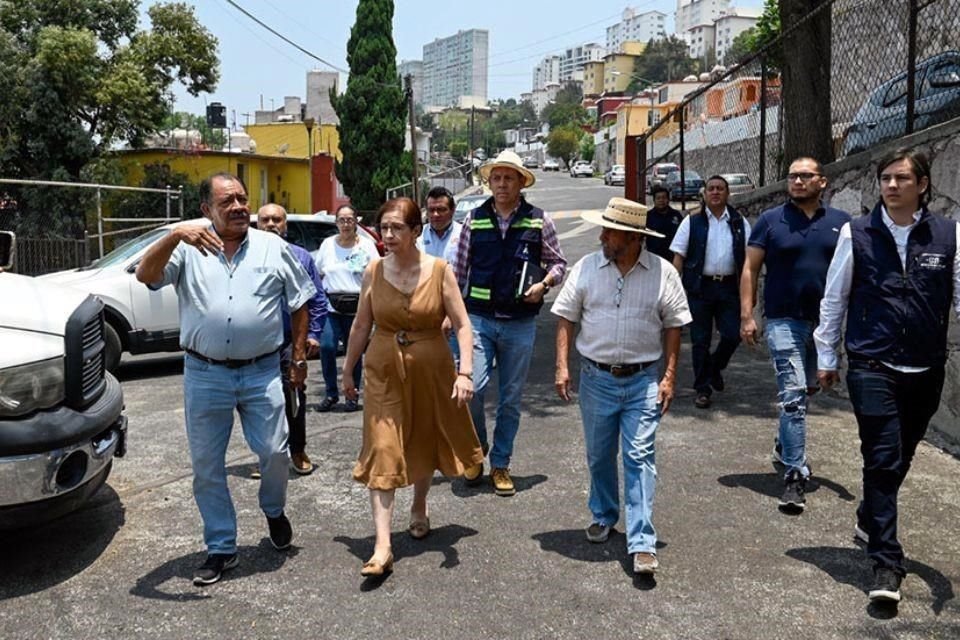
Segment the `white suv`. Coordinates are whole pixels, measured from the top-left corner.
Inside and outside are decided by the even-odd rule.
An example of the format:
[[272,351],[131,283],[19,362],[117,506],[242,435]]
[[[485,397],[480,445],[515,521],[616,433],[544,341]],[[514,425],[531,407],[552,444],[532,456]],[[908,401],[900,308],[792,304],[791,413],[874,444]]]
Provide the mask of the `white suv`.
[[[152,244],[168,234],[175,224],[169,224],[148,232],[128,242],[86,267],[44,275],[38,278],[72,287],[97,296],[104,303],[104,322],[105,359],[107,371],[116,371],[123,351],[133,354],[180,351],[178,300],[174,287],[164,287],[155,292],[136,280],[134,273],[143,255]],[[289,240],[312,252],[316,250],[323,239],[337,233],[334,217],[324,212],[312,215],[289,214],[287,218]],[[379,245],[379,239],[366,229],[361,226],[357,232]],[[202,218],[192,222],[209,225],[208,220]],[[254,224],[257,218],[253,214],[250,219]]]
[[593,166],[589,163],[581,160],[574,163],[570,170],[570,175],[575,178],[581,176],[592,177],[594,173]]

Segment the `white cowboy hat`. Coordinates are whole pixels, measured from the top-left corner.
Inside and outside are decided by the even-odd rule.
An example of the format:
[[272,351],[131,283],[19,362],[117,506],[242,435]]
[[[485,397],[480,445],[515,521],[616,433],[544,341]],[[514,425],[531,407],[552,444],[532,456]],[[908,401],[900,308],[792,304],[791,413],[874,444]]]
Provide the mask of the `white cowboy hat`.
[[624,198],[615,197],[610,199],[604,211],[594,210],[587,210],[582,212],[581,216],[585,221],[608,228],[631,232],[636,232],[659,238],[665,238],[663,234],[646,228],[648,207]]
[[496,158],[485,163],[478,170],[482,180],[488,182],[491,171],[495,168],[500,167],[504,167],[516,170],[524,179],[523,189],[529,187],[535,183],[536,179],[533,173],[523,166],[521,158],[514,152],[507,150],[503,150]]

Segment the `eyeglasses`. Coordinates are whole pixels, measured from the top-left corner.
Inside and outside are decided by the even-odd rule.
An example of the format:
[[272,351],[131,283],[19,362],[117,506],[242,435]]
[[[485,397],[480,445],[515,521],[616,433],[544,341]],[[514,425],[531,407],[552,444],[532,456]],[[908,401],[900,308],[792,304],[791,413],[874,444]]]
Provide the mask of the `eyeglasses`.
[[349,225],[356,224],[357,220],[354,218],[339,218],[335,220],[337,225]]
[[407,224],[396,223],[398,224],[383,224],[379,226],[379,230],[381,235],[385,235],[388,231],[393,233],[393,235],[398,235],[409,228]]
[[819,177],[823,174],[815,173],[804,172],[800,173],[787,173],[787,179],[792,182],[798,179],[804,182],[807,182],[817,177]]
[[618,309],[621,305],[623,295],[624,279],[621,275],[617,280],[617,291],[614,297],[615,303]]

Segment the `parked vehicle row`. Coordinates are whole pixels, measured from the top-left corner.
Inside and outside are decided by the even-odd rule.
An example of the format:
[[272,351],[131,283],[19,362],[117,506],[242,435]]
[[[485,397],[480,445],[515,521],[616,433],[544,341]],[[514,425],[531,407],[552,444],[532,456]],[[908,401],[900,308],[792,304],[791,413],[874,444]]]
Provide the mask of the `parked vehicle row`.
[[594,172],[593,167],[590,163],[582,160],[578,160],[570,167],[570,176],[575,178],[578,177],[592,177]]

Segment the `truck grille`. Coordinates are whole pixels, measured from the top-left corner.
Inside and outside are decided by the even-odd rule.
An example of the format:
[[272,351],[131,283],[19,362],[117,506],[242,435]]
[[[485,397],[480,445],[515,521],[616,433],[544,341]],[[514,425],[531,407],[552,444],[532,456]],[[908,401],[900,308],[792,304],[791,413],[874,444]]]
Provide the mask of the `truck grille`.
[[105,376],[103,325],[104,321],[102,304],[96,298],[90,297],[76,309],[68,321],[65,334],[65,387],[67,404],[75,409],[82,409],[96,400],[102,393],[106,385]]

